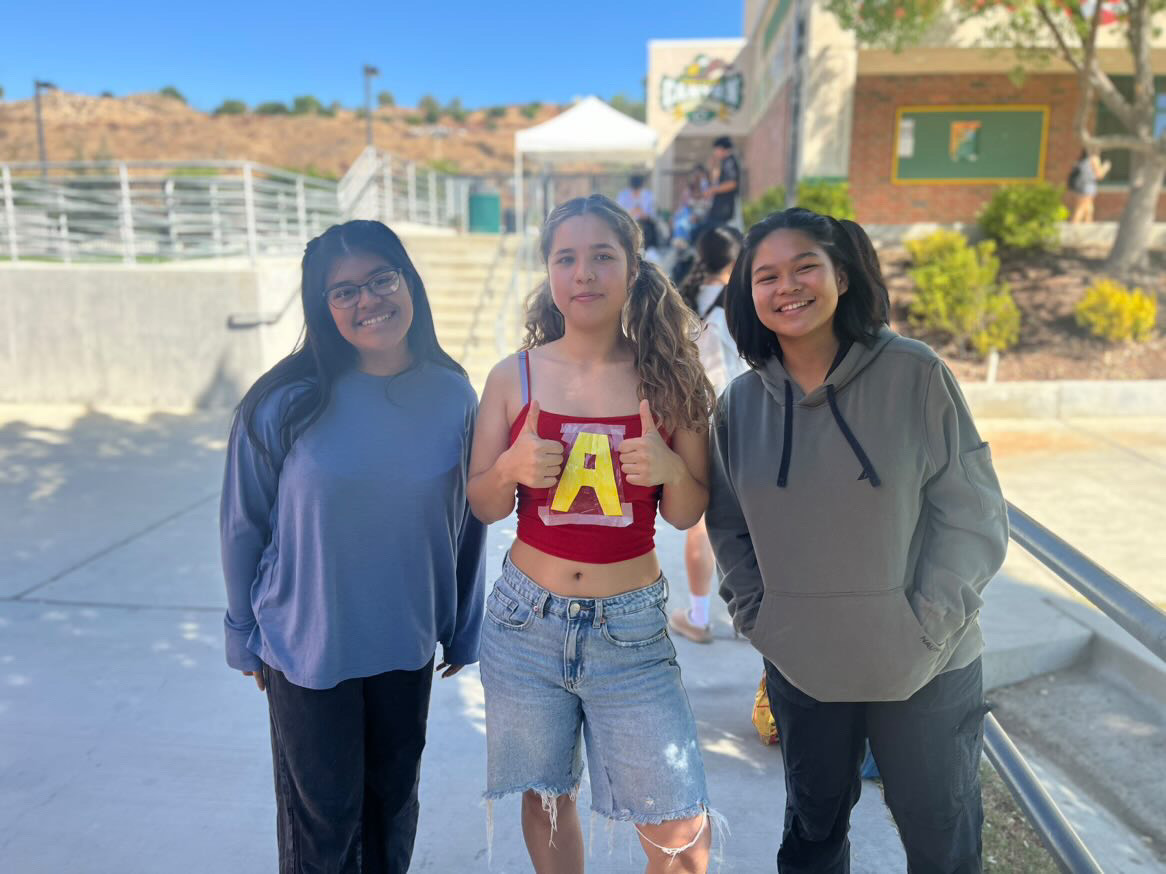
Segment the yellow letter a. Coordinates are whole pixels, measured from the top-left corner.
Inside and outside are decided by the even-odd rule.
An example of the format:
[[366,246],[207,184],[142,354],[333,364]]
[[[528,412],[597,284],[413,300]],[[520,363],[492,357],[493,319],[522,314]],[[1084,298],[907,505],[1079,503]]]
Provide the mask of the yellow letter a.
[[[588,487],[593,488],[603,514],[607,516],[623,516],[616,484],[610,446],[610,439],[607,435],[585,432],[579,432],[564,468],[551,509],[557,512],[565,512],[569,510],[581,488]],[[594,469],[585,468],[585,461],[588,456],[595,456]]]

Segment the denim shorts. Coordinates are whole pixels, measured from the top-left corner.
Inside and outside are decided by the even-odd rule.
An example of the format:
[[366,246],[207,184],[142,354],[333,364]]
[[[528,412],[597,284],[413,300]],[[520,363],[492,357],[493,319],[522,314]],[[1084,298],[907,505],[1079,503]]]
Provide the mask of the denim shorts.
[[576,795],[582,775],[581,740],[585,742],[593,812],[610,819],[646,825],[691,818],[707,811],[707,788],[694,720],[668,631],[665,609],[667,584],[663,576],[650,586],[605,598],[567,598],[548,592],[507,560],[488,600],[482,635],[480,673],[484,688],[488,751],[486,800],[528,790],[538,791],[545,804],[555,795]]

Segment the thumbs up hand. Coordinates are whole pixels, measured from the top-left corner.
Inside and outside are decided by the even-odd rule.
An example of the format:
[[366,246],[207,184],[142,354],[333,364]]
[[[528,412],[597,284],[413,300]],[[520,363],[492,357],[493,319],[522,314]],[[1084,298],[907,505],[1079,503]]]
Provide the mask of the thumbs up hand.
[[508,479],[530,488],[548,488],[555,484],[560,474],[563,462],[563,446],[560,441],[543,439],[538,434],[540,408],[537,401],[531,401],[523,427],[515,441],[500,458],[508,472]]
[[649,401],[645,399],[640,402],[641,437],[622,440],[619,449],[621,470],[626,480],[633,485],[646,486],[666,485],[680,480],[685,470],[683,460],[670,449],[660,434],[651,412]]

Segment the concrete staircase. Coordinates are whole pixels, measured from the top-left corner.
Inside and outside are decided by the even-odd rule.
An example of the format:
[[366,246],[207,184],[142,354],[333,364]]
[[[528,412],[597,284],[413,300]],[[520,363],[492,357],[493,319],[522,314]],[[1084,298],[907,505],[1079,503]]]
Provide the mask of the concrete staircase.
[[424,281],[433,312],[438,338],[444,349],[465,367],[475,388],[480,394],[491,366],[504,354],[516,349],[521,318],[518,311],[525,293],[511,294],[517,237],[483,234],[446,235],[417,233],[406,234],[404,242]]

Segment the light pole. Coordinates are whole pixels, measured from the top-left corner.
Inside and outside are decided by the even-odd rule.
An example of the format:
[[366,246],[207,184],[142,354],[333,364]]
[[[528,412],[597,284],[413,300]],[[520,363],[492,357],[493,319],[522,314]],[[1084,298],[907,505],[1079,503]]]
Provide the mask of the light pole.
[[376,67],[366,64],[363,69],[365,84],[367,139],[367,145],[372,146],[374,141],[373,134],[372,97],[372,78],[379,75],[379,71]]
[[40,95],[42,90],[56,90],[56,86],[49,82],[34,79],[34,97],[39,157],[42,177],[47,176],[47,160]]

